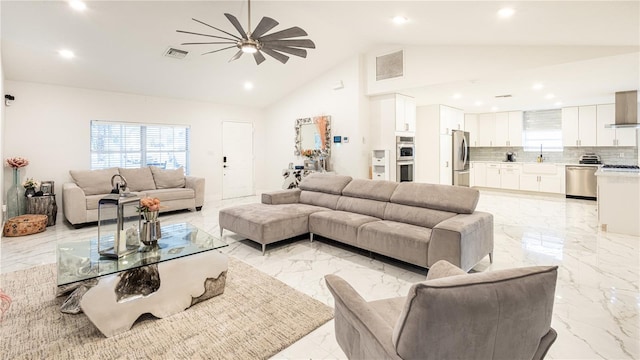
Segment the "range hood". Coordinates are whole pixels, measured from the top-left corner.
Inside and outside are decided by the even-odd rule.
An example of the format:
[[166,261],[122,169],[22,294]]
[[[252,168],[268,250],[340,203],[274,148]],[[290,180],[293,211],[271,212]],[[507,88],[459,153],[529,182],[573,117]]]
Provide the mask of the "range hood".
[[609,124],[605,125],[605,128],[625,128],[640,129],[640,125],[638,122],[638,94],[637,90],[632,91],[616,92],[615,95],[615,124]]

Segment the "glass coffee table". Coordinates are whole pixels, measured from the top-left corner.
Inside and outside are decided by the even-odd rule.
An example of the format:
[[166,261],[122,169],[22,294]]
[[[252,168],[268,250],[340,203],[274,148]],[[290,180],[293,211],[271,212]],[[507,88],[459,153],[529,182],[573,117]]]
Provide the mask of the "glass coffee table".
[[228,244],[187,222],[162,226],[162,237],[155,248],[141,246],[138,252],[117,259],[100,257],[96,238],[80,241],[57,244],[57,274],[58,296],[71,293],[60,310],[67,313],[84,313],[105,336],[109,337],[129,330],[141,314],[148,313],[163,318],[182,311],[197,303],[221,294],[224,290],[229,258],[219,250]]

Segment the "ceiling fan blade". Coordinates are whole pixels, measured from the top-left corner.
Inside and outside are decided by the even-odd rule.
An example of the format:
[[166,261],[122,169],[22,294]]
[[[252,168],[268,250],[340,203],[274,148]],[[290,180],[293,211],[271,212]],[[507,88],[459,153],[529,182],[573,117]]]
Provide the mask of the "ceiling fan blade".
[[245,32],[237,18],[231,14],[226,13],[224,14],[227,18],[241,35],[242,38],[246,40],[248,39],[247,36],[246,32]]
[[225,31],[213,26],[203,22],[194,18],[192,18],[192,20],[204,25],[212,28],[228,35],[237,40],[239,40],[241,39],[237,36]]
[[231,46],[220,49],[215,50],[203,53],[202,55],[214,53],[225,50],[236,47],[238,46],[233,45],[235,46]]
[[284,64],[288,61],[289,57],[283,54],[277,52],[271,49],[262,47],[261,50],[262,51]]
[[[195,35],[210,37],[220,39],[233,41],[237,41],[234,39],[230,38],[222,37],[206,34],[199,33],[186,31],[180,30],[176,30],[177,32]],[[241,39],[239,38],[235,37],[239,40]]]
[[228,61],[230,62],[238,59],[242,56],[244,52],[241,50],[240,50]]
[[297,48],[289,47],[278,45],[267,44],[263,44],[262,49],[268,48],[269,49],[275,50],[286,53],[301,57],[306,58],[307,54],[307,50]]
[[312,40],[306,39],[300,39],[286,40],[282,39],[284,40],[275,40],[267,41],[261,40],[260,39],[261,43],[271,45],[273,44],[278,45],[290,47],[294,47],[309,48],[315,49],[315,45]]
[[288,38],[306,36],[308,35],[304,30],[298,27],[294,27],[283,30],[267,35],[266,35],[261,38],[255,40],[263,41],[267,41],[278,40]]
[[193,45],[210,44],[237,44],[234,42],[192,42],[190,43],[183,43],[180,45]]
[[271,18],[267,17],[263,17],[256,27],[252,33],[252,37],[255,39],[261,36],[279,24],[277,21]]
[[260,51],[258,51],[253,54],[253,55],[257,65],[259,65],[264,61],[267,59],[262,54]]

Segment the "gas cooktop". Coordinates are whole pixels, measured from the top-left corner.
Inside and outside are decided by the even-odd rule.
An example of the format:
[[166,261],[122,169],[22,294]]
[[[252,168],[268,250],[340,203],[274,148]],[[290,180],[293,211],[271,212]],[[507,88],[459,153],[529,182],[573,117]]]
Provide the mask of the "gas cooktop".
[[640,172],[640,166],[636,165],[603,165],[601,168],[602,171],[614,171],[633,172]]

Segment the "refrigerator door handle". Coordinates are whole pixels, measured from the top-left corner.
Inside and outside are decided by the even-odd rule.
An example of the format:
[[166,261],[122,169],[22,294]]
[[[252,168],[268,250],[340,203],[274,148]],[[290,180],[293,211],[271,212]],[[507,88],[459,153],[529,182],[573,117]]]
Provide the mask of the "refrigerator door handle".
[[465,166],[465,168],[468,161],[468,155],[466,138],[464,136],[462,139],[463,161],[463,163]]

